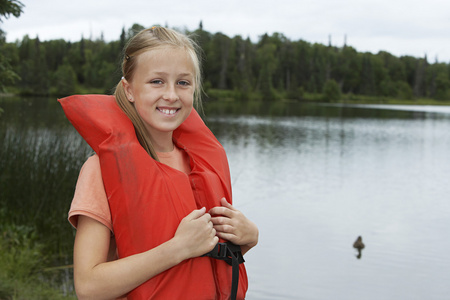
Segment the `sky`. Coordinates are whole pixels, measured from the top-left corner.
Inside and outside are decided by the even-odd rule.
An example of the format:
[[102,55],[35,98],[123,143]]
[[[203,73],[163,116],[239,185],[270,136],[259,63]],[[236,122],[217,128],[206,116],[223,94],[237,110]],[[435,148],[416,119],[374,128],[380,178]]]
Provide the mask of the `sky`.
[[41,41],[61,38],[72,41],[79,41],[82,37],[97,39],[103,34],[105,41],[118,40],[123,27],[128,30],[135,22],[147,28],[157,24],[173,28],[193,30],[197,29],[201,20],[203,29],[211,33],[220,32],[230,37],[240,35],[244,38],[248,37],[255,43],[262,34],[281,33],[292,41],[303,40],[312,43],[330,44],[341,48],[345,43],[360,52],[373,52],[386,51],[397,56],[409,55],[416,57],[423,57],[427,55],[428,61],[432,63],[436,61],[450,63],[450,0],[429,0],[425,1],[407,0],[226,0],[219,1],[215,0],[122,0],[20,0],[25,5],[23,14],[18,18],[11,17],[0,24],[0,28],[6,32],[8,42],[22,39],[27,33],[32,39],[38,36]]

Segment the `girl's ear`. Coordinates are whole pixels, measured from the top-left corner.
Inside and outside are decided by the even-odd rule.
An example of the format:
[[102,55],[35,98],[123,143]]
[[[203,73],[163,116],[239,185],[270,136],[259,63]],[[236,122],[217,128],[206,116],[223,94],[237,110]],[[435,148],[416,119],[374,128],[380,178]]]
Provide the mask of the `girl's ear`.
[[134,102],[133,96],[132,95],[131,86],[129,82],[124,78],[122,78],[122,84],[127,98],[130,102]]

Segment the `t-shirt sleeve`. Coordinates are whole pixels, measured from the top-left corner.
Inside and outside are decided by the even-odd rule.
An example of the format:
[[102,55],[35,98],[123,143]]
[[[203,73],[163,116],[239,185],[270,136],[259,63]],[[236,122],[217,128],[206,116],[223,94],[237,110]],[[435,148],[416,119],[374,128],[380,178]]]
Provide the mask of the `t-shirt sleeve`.
[[93,155],[86,161],[81,169],[76,186],[74,195],[69,212],[68,219],[72,226],[77,228],[78,216],[82,215],[90,217],[106,226],[113,232],[111,217],[109,206],[103,183],[100,166],[99,158],[97,155]]

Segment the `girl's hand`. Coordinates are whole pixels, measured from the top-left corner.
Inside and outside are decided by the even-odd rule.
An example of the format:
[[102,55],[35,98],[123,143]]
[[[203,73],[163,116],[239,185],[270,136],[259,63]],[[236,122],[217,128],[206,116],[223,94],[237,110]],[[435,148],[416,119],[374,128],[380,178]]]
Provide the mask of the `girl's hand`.
[[225,198],[221,198],[221,206],[215,207],[210,210],[209,213],[214,216],[211,220],[217,233],[217,236],[240,246],[246,246],[242,250],[244,253],[257,244],[259,232],[257,226],[252,222],[241,212],[228,203]]
[[180,248],[183,253],[184,258],[186,259],[200,256],[212,250],[218,242],[218,237],[216,236],[216,232],[211,221],[211,215],[206,213],[206,208],[203,208],[193,211],[181,221],[173,238],[180,243]]

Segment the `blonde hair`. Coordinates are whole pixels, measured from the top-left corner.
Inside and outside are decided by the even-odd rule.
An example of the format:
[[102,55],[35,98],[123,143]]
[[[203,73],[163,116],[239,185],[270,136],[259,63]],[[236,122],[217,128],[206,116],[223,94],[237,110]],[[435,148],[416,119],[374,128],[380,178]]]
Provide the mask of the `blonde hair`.
[[[129,40],[124,49],[124,55],[122,63],[122,75],[128,82],[132,81],[134,73],[136,69],[137,62],[137,58],[140,54],[166,46],[181,48],[185,49],[192,61],[194,68],[194,78],[195,82],[194,99],[194,104],[196,108],[201,108],[201,93],[202,89],[201,80],[201,71],[199,55],[199,48],[195,42],[190,38],[174,30],[157,26],[151,28],[142,30]],[[119,106],[125,113],[133,123],[139,142],[152,158],[159,160],[152,144],[149,132],[146,129],[143,121],[137,112],[133,103],[128,100],[121,80],[117,85],[114,93],[116,101]]]

